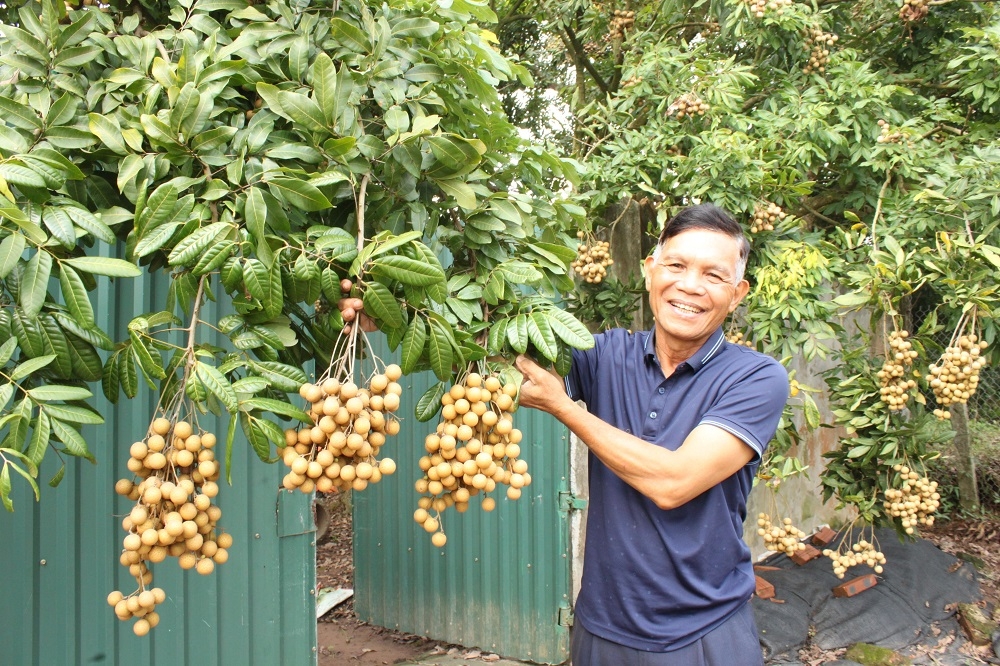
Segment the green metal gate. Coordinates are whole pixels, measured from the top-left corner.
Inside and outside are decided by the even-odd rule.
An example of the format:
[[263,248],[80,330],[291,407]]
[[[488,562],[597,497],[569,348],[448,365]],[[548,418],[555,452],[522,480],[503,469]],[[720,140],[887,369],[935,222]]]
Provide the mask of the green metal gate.
[[[153,566],[154,584],[167,591],[167,600],[157,608],[162,622],[141,639],[132,634],[130,622],[119,622],[104,599],[114,588],[131,593],[136,582],[118,561],[124,534],[120,522],[131,504],[113,492],[116,479],[133,476],[125,467],[130,444],[144,436],[156,401],[147,390],[131,401],[123,397],[116,406],[105,400],[98,386],[92,402],[106,422],[83,431],[99,464],[69,459],[65,478],[56,489],[43,486],[39,503],[15,476],[15,513],[0,512],[0,666],[152,665],[298,666],[316,664],[315,583],[315,530],[310,496],[280,490],[281,466],[262,464],[239,434],[232,462],[232,486],[220,482],[221,527],[235,537],[229,560],[207,576],[179,569],[174,558]],[[115,285],[102,277],[94,303],[98,319],[120,339],[134,314],[151,311],[153,303],[162,303],[164,284],[138,280]],[[200,425],[224,440],[229,418],[200,417]],[[57,457],[49,454],[40,475],[42,485],[56,472]]]
[[475,497],[466,513],[460,514],[453,508],[441,513],[448,543],[441,549],[432,546],[429,535],[412,518],[418,496],[413,484],[422,475],[416,463],[424,453],[423,440],[437,422],[418,423],[413,416],[414,402],[436,379],[429,373],[403,378],[404,394],[399,413],[405,417],[401,431],[383,450],[399,464],[396,474],[354,495],[355,610],[362,621],[496,653],[505,657],[546,664],[561,664],[568,660],[571,607],[571,566],[569,512],[575,507],[570,494],[569,432],[556,420],[538,411],[525,409],[515,412],[515,426],[523,431],[522,456],[528,463],[533,482],[516,502],[508,500],[502,491],[496,493],[497,507],[491,514],[482,511]]

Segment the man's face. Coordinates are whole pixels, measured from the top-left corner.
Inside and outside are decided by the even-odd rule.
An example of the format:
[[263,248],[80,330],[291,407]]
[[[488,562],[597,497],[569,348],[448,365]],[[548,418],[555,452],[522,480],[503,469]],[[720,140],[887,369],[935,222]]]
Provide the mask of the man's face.
[[691,229],[674,236],[662,246],[657,254],[646,259],[646,287],[656,323],[657,336],[670,348],[685,349],[702,345],[736,307],[750,289],[747,280],[736,281],[739,253],[739,246],[736,240],[722,233],[704,229]]

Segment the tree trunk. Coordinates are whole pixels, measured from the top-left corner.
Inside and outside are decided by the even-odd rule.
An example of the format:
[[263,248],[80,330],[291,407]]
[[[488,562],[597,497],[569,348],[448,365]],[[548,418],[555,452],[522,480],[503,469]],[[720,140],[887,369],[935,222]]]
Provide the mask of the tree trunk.
[[956,454],[956,463],[960,504],[963,509],[972,512],[979,510],[979,497],[977,484],[974,458],[972,454],[968,418],[968,409],[966,404],[954,404],[951,409],[952,417],[950,422],[956,433],[953,443]]

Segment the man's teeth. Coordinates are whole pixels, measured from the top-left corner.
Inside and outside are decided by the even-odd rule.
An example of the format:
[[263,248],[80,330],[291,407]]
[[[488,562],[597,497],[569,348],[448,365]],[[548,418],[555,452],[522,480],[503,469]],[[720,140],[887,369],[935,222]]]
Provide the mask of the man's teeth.
[[673,303],[674,307],[681,310],[693,313],[698,313],[702,310],[685,304],[680,303]]

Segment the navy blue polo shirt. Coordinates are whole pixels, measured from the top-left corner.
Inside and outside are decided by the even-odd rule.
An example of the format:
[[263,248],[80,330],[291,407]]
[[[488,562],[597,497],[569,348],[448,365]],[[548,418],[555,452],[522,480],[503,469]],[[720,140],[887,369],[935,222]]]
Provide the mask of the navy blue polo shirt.
[[666,379],[654,351],[652,330],[633,334],[619,328],[596,336],[593,349],[574,352],[572,369],[565,382],[572,398],[585,401],[589,411],[619,429],[674,451],[697,425],[710,423],[735,435],[755,452],[753,459],[737,473],[680,507],[665,511],[620,479],[593,455],[589,456],[590,495],[582,586],[575,610],[575,619],[594,635],[644,651],[665,652],[685,646],[712,630],[748,601],[755,588],[750,550],[742,538],[747,499],[762,453],[773,436],[787,398],[789,383],[786,371],[776,360],[745,347],[726,342],[721,328],[691,357]]

